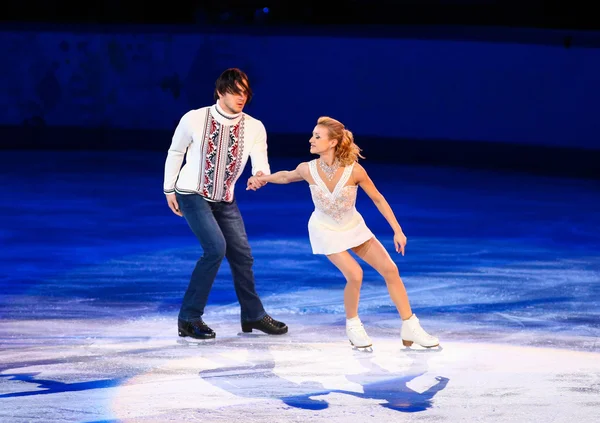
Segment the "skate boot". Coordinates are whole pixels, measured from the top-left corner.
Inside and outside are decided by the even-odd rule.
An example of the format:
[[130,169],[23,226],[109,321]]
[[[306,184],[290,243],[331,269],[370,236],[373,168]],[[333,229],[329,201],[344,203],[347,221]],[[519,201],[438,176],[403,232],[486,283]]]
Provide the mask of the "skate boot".
[[417,316],[413,314],[408,320],[404,320],[401,329],[401,337],[404,346],[410,347],[414,343],[426,348],[430,348],[438,346],[439,342],[438,338],[428,334],[420,325]]
[[359,350],[368,352],[372,352],[372,344],[371,340],[367,334],[362,323],[358,317],[346,320],[346,332],[350,342],[354,348]]

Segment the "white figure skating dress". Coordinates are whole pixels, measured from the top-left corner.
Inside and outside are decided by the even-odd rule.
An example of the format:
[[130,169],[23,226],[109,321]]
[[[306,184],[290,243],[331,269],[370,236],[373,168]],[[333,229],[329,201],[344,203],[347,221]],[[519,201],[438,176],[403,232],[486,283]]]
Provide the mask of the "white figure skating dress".
[[312,248],[313,254],[321,254],[328,255],[341,252],[360,245],[372,238],[373,234],[366,225],[363,218],[355,208],[358,186],[352,185],[346,186],[355,164],[345,167],[342,176],[331,193],[317,171],[317,160],[311,160],[309,164],[310,173],[316,184],[310,186],[311,194],[315,209],[310,218],[308,225],[309,236]]

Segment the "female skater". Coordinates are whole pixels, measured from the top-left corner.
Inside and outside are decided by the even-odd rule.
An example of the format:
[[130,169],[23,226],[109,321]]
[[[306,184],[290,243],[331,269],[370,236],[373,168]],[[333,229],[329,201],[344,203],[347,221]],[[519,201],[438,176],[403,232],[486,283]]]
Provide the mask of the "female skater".
[[[354,142],[352,133],[346,129],[342,123],[329,117],[320,117],[310,140],[310,151],[320,158],[299,164],[294,171],[280,171],[270,175],[264,175],[257,178],[263,183],[285,184],[304,180],[308,182],[315,207],[308,224],[309,236],[313,253],[326,255],[333,264],[342,272],[347,282],[344,291],[344,303],[346,315],[346,331],[351,344],[357,348],[371,347],[372,343],[358,315],[358,305],[363,276],[362,268],[347,250],[351,250],[383,276],[387,285],[388,291],[402,319],[401,338],[405,346],[410,346],[414,343],[428,348],[438,346],[439,340],[422,329],[416,316],[412,312],[405,288],[395,264],[386,250],[366,225],[362,217],[355,207],[358,185],[366,192],[393,229],[395,250],[403,255],[407,240],[388,203],[378,191],[362,166],[357,163],[361,150]],[[248,189],[255,190],[259,187],[249,182]]]

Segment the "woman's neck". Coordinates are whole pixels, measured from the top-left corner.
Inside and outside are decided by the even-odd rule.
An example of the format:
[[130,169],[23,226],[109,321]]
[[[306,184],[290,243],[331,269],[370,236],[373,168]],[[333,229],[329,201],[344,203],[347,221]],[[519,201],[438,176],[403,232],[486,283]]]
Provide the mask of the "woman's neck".
[[334,152],[334,150],[330,150],[320,155],[320,160],[329,166],[332,166],[336,160]]

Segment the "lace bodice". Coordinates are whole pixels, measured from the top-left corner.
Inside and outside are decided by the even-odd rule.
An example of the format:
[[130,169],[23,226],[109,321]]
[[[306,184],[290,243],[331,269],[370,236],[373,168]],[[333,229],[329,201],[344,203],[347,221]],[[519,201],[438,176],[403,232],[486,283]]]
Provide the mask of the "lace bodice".
[[310,185],[312,199],[315,206],[315,211],[322,215],[323,217],[331,219],[338,225],[343,225],[351,220],[355,213],[355,208],[357,193],[357,186],[353,185],[345,186],[352,172],[354,166],[353,164],[344,168],[344,172],[335,187],[333,192],[329,191],[326,185],[318,173],[317,169],[316,160],[312,160],[309,164],[310,173],[316,185]]

